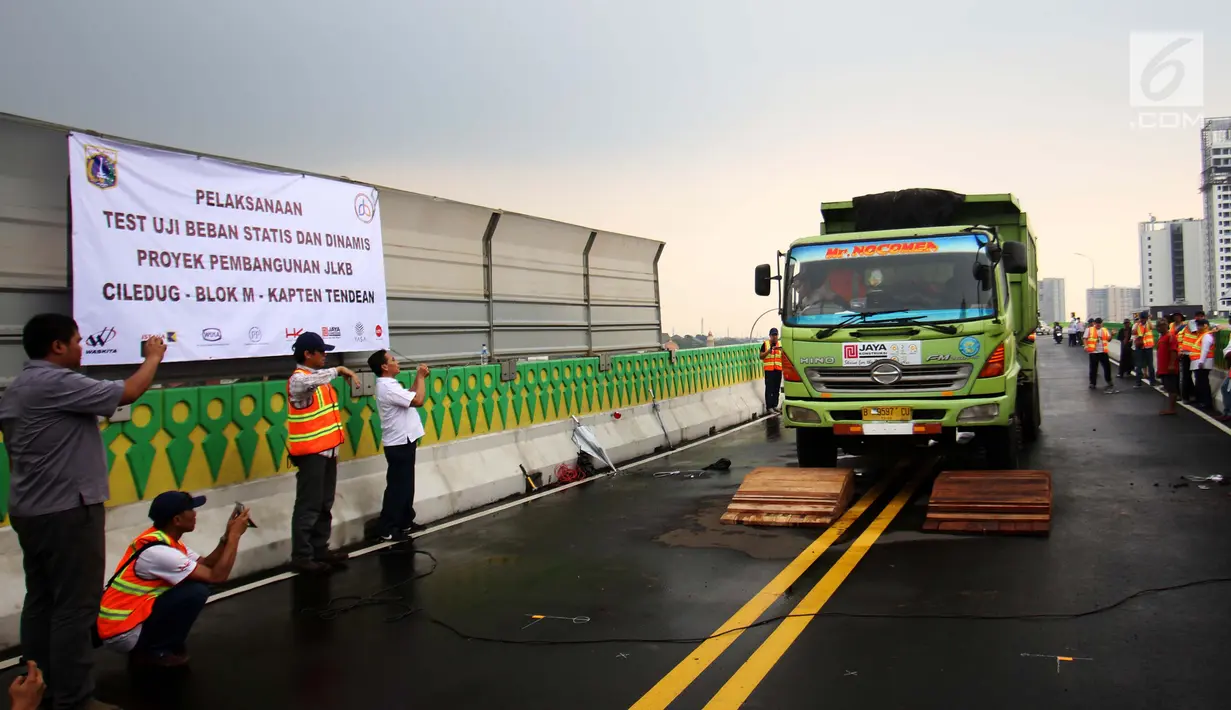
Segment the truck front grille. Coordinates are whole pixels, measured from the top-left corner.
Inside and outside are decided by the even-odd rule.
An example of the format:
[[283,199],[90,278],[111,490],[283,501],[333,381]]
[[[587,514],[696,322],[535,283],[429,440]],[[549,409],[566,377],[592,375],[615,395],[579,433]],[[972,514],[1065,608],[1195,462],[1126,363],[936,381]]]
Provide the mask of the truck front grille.
[[819,392],[844,393],[872,393],[881,394],[897,392],[940,392],[961,390],[967,384],[973,369],[971,363],[957,364],[902,365],[903,374],[899,381],[890,385],[879,384],[871,377],[872,367],[812,367],[806,369],[806,376],[814,388]]

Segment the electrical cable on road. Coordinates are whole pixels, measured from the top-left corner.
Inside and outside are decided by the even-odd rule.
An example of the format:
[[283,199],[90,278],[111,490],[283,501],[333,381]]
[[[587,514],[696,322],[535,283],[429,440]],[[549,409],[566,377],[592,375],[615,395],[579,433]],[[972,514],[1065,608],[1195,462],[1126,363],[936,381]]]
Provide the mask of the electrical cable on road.
[[1078,612],[1060,613],[1034,613],[997,615],[950,613],[876,613],[825,611],[805,614],[786,614],[769,617],[747,625],[732,628],[708,636],[679,638],[617,637],[582,639],[517,639],[471,634],[432,616],[422,608],[412,606],[405,596],[390,593],[434,573],[438,565],[437,559],[429,551],[411,550],[391,554],[425,555],[433,564],[426,572],[412,575],[401,581],[364,596],[354,595],[334,597],[324,607],[302,610],[304,614],[330,621],[357,609],[374,606],[391,606],[398,612],[384,620],[387,624],[419,615],[430,623],[445,629],[464,640],[511,645],[547,646],[560,645],[592,645],[617,643],[696,644],[731,634],[765,626],[793,618],[908,619],[925,620],[1007,621],[1056,621],[1077,619],[1110,612],[1137,598],[1208,585],[1231,583],[1231,577],[1214,577],[1165,586],[1142,589],[1111,603]]

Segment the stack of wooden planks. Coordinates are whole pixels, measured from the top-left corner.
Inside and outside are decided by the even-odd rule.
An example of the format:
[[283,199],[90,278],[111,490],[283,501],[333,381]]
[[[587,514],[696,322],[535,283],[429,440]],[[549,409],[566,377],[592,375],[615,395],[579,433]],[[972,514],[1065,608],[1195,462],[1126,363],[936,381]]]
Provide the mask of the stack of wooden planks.
[[773,526],[827,526],[840,517],[850,503],[853,492],[853,471],[849,469],[822,469],[775,467],[759,467],[747,475],[721,519],[722,523]]
[[945,532],[1049,533],[1052,508],[1052,490],[1050,473],[1043,471],[948,471],[940,474],[934,482],[923,529]]

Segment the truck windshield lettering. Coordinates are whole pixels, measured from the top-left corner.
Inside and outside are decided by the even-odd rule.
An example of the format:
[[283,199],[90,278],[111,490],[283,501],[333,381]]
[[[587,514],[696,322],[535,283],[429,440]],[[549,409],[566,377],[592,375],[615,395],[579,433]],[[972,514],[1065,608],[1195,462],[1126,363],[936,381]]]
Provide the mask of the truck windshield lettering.
[[[833,326],[855,314],[871,311],[909,311],[913,321],[920,323],[969,320],[991,317],[996,311],[994,270],[974,234],[836,244],[806,245],[792,249],[788,258],[785,323],[796,326]],[[978,278],[976,264],[983,266],[986,278]],[[870,316],[865,322],[872,324],[882,319]]]

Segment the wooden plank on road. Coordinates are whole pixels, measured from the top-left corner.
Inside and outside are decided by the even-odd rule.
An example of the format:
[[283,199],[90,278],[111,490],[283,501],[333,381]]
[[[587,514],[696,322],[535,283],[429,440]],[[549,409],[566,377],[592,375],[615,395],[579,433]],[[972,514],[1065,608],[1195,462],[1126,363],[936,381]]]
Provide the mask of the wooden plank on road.
[[948,471],[940,474],[934,483],[923,529],[945,532],[1004,533],[1049,533],[1052,510],[1052,489],[1050,472],[1042,471]]
[[822,469],[771,467],[761,467],[754,470],[747,475],[721,519],[722,523],[775,526],[827,526],[840,517],[849,504],[853,493],[853,469]]

